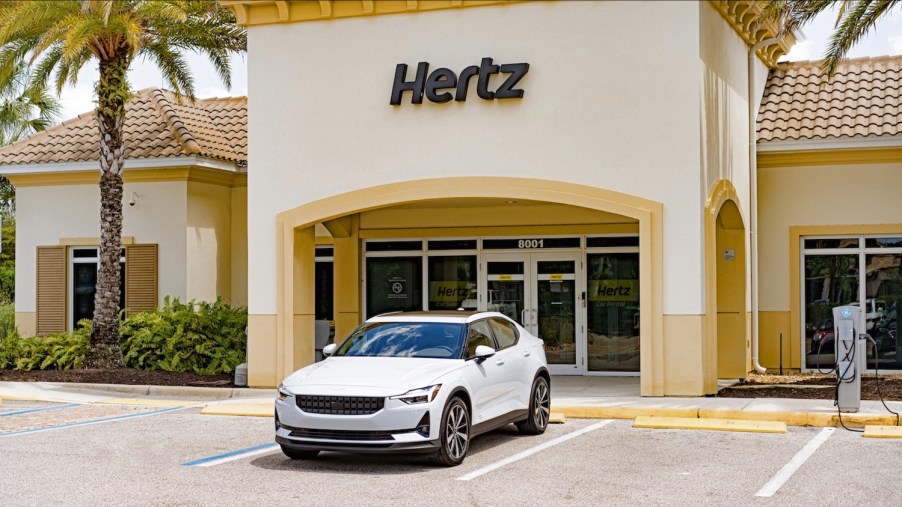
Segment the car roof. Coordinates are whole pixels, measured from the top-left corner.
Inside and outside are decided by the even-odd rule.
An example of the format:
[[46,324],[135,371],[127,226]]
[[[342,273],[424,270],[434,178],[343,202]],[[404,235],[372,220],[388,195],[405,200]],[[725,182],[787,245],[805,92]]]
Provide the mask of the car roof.
[[499,317],[506,318],[498,312],[476,311],[461,311],[424,311],[396,312],[381,314],[367,320],[367,322],[434,322],[457,323],[468,323],[486,317]]

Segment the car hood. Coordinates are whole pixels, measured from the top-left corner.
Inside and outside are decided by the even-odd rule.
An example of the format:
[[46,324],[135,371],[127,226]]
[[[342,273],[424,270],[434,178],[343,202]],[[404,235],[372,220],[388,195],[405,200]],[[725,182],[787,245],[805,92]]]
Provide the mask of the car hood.
[[286,378],[283,385],[296,394],[328,394],[384,396],[402,394],[408,390],[427,386],[441,376],[464,366],[464,360],[444,359],[371,357],[332,357],[325,360],[303,368]]

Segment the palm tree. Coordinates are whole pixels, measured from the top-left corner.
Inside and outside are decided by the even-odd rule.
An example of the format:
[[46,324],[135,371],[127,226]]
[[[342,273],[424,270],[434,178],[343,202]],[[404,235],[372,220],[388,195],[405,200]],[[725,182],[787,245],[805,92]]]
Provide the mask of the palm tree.
[[880,19],[898,5],[900,0],[770,0],[764,11],[765,15],[780,22],[785,32],[789,32],[806,24],[821,13],[839,7],[835,27],[821,65],[822,75],[828,78],[832,77],[840,61],[844,59],[849,50],[870,30],[875,26]]
[[80,0],[76,1],[15,1],[0,4],[0,77],[8,69],[26,60],[35,67],[31,87],[36,90],[44,89],[52,77],[58,94],[66,84],[75,84],[80,70],[95,59],[100,73],[95,87],[96,113],[100,143],[100,258],[90,351],[86,360],[87,367],[106,368],[122,365],[118,327],[119,289],[119,259],[121,246],[123,189],[122,180],[125,158],[123,131],[126,104],[131,96],[126,74],[136,57],[149,60],[157,66],[178,98],[194,99],[193,79],[181,52],[192,51],[208,56],[225,86],[230,87],[230,53],[246,51],[246,30],[235,24],[234,15],[211,0]]

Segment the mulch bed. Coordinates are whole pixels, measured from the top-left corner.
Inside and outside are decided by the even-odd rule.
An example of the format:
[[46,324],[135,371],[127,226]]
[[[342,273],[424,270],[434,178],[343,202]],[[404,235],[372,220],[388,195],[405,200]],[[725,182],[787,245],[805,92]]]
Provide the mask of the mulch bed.
[[233,387],[233,376],[224,374],[212,375],[202,375],[190,372],[147,371],[128,368],[105,370],[86,369],[68,370],[41,370],[23,371],[0,369],[0,381],[60,382],[112,384],[140,385],[175,386]]
[[[750,375],[749,379],[740,383],[733,387],[722,389],[718,392],[717,397],[742,398],[785,398],[818,399],[832,400],[835,396],[836,375],[802,374],[800,375]],[[879,389],[885,401],[902,401],[902,377],[897,375],[887,376],[881,374],[879,381]],[[862,379],[861,399],[866,400],[880,400],[877,388],[878,382],[872,373],[866,373]]]

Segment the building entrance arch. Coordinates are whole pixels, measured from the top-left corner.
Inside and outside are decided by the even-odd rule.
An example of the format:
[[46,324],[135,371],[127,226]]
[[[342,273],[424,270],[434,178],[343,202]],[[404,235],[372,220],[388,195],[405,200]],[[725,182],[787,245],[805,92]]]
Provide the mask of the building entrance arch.
[[[664,357],[662,285],[663,253],[662,205],[658,202],[595,187],[538,179],[491,177],[457,177],[400,182],[358,190],[307,203],[277,215],[277,306],[275,342],[273,348],[276,363],[275,374],[276,379],[313,360],[314,312],[313,288],[315,225],[324,224],[335,239],[335,275],[338,288],[340,256],[343,250],[355,251],[354,257],[359,264],[359,237],[355,237],[356,217],[363,212],[402,204],[444,199],[495,199],[524,200],[565,205],[616,214],[634,219],[638,222],[640,275],[639,280],[640,307],[641,393],[645,396],[663,395]],[[336,329],[344,322],[360,321],[360,310],[344,312],[336,307]],[[342,298],[359,302],[359,291]]]

